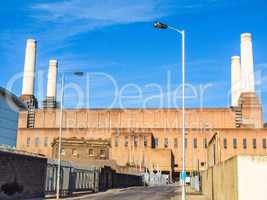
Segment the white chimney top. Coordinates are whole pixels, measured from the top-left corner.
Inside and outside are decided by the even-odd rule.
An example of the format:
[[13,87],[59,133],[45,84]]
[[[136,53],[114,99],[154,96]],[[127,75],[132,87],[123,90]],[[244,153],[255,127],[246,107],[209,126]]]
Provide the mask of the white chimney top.
[[49,63],[48,75],[47,88],[47,98],[53,98],[51,99],[56,100],[56,91],[57,79],[57,75],[58,61],[56,60],[50,60]]
[[241,92],[242,87],[241,74],[241,69],[240,56],[233,56],[231,59],[231,98],[231,105],[235,107],[236,106],[238,106],[238,102]]
[[254,79],[254,67],[253,54],[252,41],[252,37],[251,33],[245,33],[241,34],[241,62],[242,82],[242,92],[255,92]]
[[34,82],[35,78],[36,62],[36,49],[37,44],[36,40],[32,39],[28,39],[27,41],[25,53],[24,73],[23,76],[22,95],[34,95]]

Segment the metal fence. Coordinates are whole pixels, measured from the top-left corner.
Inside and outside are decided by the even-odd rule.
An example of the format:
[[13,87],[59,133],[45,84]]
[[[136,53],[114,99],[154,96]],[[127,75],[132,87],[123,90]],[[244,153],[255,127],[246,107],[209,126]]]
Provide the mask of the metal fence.
[[[97,168],[87,166],[85,167],[73,165],[69,162],[64,162],[64,160],[61,164],[60,177],[60,196],[64,197],[83,192],[93,192],[104,191],[111,188],[120,188],[143,185],[142,176],[138,175],[124,174],[117,173],[109,167],[106,166]],[[58,166],[56,161],[48,161],[47,166],[46,181],[45,192],[46,196],[53,196],[56,194],[57,174]]]
[[[79,169],[72,166],[68,163],[64,163],[61,165],[60,176],[60,196],[69,196],[76,192],[97,192],[99,189],[99,174],[100,170],[96,168],[86,169]],[[45,191],[46,195],[54,195],[56,192],[57,175],[58,165],[53,162],[48,162],[47,168],[46,181],[46,186]]]
[[160,185],[165,185],[169,183],[170,183],[169,176],[169,175],[164,174],[163,175],[161,171],[152,171],[150,172],[144,173],[144,180],[146,184],[147,185],[151,186]]

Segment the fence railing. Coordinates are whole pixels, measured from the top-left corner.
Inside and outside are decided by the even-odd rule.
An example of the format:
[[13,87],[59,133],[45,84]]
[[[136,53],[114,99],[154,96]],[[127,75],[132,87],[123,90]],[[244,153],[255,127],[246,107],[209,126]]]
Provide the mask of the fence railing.
[[[67,196],[71,196],[76,193],[83,192],[93,192],[104,191],[111,188],[121,188],[135,186],[139,186],[143,185],[142,176],[138,175],[125,174],[117,173],[109,167],[98,167],[100,168],[92,167],[85,167],[74,166],[69,162],[64,162],[64,160],[61,164],[60,177],[60,196],[63,197]],[[48,161],[47,166],[45,193],[48,196],[55,196],[56,192],[57,174],[58,166],[56,161]]]
[[165,185],[170,183],[170,180],[169,175],[163,174],[162,175],[161,171],[155,171],[157,172],[152,171],[150,172],[144,173],[144,178],[145,184],[150,186],[161,185]]
[[[86,169],[78,169],[71,166],[71,165],[66,164],[61,166],[60,175],[60,196],[71,196],[73,193],[78,192],[97,192],[99,189],[99,175],[100,171],[98,168]],[[46,180],[46,184],[45,191],[46,195],[52,195],[56,194],[57,172],[58,168],[57,164],[53,163],[48,163],[47,168]]]

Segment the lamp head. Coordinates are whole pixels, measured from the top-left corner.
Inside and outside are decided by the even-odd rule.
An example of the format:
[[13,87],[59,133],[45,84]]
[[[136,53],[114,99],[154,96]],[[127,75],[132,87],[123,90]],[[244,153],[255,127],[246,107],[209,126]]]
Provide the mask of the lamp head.
[[160,29],[167,29],[168,27],[169,26],[158,21],[156,22],[154,22],[154,27]]
[[84,72],[78,71],[73,73],[75,74],[73,75],[79,76],[83,76],[84,74]]

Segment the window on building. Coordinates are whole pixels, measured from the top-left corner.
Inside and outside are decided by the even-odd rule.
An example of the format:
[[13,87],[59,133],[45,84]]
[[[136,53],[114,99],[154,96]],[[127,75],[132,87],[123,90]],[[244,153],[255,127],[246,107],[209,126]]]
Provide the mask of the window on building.
[[207,148],[207,139],[205,137],[203,140],[203,147],[206,148]]
[[158,146],[158,138],[154,138],[153,142],[154,140],[154,147],[157,148]]
[[100,157],[103,157],[101,158],[106,157],[106,150],[102,149],[100,151]]
[[63,148],[61,148],[61,155],[65,155],[65,149]]
[[36,137],[35,140],[35,147],[38,147],[40,142],[40,138],[38,137]]
[[118,140],[119,140],[118,136],[115,136],[114,145],[116,147],[118,147]]
[[247,149],[247,139],[244,138],[243,141],[243,149]]
[[168,148],[168,138],[164,138],[164,148]]
[[174,148],[178,148],[178,139],[176,138],[174,138]]
[[144,136],[144,147],[147,147],[147,142],[148,144],[147,137],[147,136]]
[[89,149],[88,152],[89,157],[90,156],[94,156],[94,149]]
[[186,149],[187,147],[187,139],[186,137],[184,142],[185,144],[184,143],[185,147]]
[[237,139],[235,138],[233,138],[233,148],[236,149],[237,149]]
[[266,142],[266,139],[264,139],[266,138],[262,139],[262,146],[265,150],[267,146]]
[[228,139],[224,138],[223,143],[224,149],[227,149],[227,140]]
[[48,137],[45,137],[44,140],[44,146],[47,147],[48,145]]
[[256,149],[257,148],[256,139],[257,138],[253,138],[253,149]]
[[134,136],[134,147],[137,147],[138,145],[138,137],[136,136]]
[[194,138],[193,141],[193,147],[196,148],[197,148],[197,138]]
[[127,136],[125,136],[125,141],[124,146],[127,147],[128,147],[129,143],[129,137]]
[[77,156],[78,155],[77,150],[78,149],[72,149],[72,154],[73,156]]
[[31,142],[31,138],[29,137],[27,137],[26,143],[27,147],[29,147]]
[[118,128],[116,128],[116,132],[115,130],[116,134],[120,134],[120,129]]

